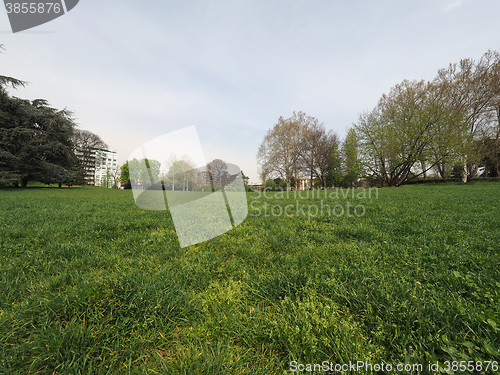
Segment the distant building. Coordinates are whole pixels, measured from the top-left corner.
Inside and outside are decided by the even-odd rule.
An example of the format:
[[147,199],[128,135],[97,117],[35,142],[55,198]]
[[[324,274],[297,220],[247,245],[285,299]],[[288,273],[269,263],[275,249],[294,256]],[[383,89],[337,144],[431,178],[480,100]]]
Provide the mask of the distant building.
[[83,179],[85,184],[89,185],[111,187],[117,184],[118,170],[117,154],[116,151],[107,149],[103,147],[85,147],[77,146],[75,150],[75,154],[81,161],[84,171]]
[[257,191],[261,191],[264,185],[265,184],[259,183],[248,183],[247,186],[252,188],[253,190]]

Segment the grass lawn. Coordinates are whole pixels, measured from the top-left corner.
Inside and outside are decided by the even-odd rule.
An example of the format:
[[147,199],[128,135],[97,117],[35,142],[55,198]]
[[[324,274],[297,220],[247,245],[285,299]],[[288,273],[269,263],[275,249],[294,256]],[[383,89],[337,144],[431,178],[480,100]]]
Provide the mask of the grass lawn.
[[[37,188],[0,190],[0,374],[290,374],[300,364],[320,364],[326,360],[331,366],[360,361],[376,364],[424,364],[424,374],[429,363],[439,363],[442,374],[453,361],[500,361],[500,182],[461,184],[414,185],[373,191],[349,190],[294,194],[288,193],[248,194],[249,217],[230,233],[181,250],[168,211],[146,211],[135,206],[131,191],[96,188]],[[477,373],[500,373],[491,366]]]

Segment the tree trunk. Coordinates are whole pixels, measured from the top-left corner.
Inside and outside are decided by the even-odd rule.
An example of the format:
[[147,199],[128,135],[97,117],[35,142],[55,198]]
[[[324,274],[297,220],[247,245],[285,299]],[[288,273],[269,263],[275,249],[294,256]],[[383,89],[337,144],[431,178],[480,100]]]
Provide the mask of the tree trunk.
[[446,163],[444,162],[440,162],[442,163],[438,163],[437,166],[438,172],[442,179],[446,179],[447,178],[446,167]]
[[488,164],[486,164],[484,168],[483,175],[481,176],[485,177],[489,177],[490,173]]
[[22,188],[26,188],[28,183],[28,178],[22,178],[21,181],[21,186]]
[[426,165],[424,161],[422,159],[421,163],[421,167],[423,172],[423,178],[426,179],[427,179]]
[[468,170],[467,165],[467,159],[464,155],[463,160],[463,166],[461,178],[461,182],[463,183],[467,183],[467,174]]

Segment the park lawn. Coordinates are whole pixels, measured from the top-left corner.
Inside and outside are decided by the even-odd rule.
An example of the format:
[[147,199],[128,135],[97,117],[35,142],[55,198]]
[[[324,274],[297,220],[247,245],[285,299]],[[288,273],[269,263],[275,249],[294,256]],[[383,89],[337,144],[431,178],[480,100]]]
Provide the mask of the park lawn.
[[499,361],[500,351],[500,183],[480,182],[465,185],[453,184],[417,185],[366,191],[362,189],[313,192],[248,194],[249,217],[231,232],[199,244],[181,249],[168,211],[148,211],[135,207],[131,191],[96,188],[37,188],[0,190],[0,373],[11,374],[274,374],[291,373],[290,362],[343,364],[352,361],[417,364],[440,363],[442,373],[447,361]]

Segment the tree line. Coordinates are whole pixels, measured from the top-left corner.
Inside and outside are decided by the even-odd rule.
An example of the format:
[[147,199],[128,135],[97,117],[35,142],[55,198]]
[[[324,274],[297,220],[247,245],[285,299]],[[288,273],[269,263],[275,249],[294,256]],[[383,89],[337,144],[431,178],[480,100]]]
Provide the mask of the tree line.
[[311,187],[325,188],[339,184],[347,186],[353,185],[359,177],[361,170],[358,160],[358,150],[356,136],[354,129],[349,130],[344,141],[340,141],[338,135],[331,130],[326,130],[324,124],[317,119],[302,112],[294,112],[290,118],[280,118],[273,128],[269,129],[260,146],[257,155],[261,177],[264,182],[268,181],[268,185],[273,186],[274,182],[270,181],[276,179],[282,182],[282,188],[289,190],[293,187],[298,188],[301,180],[308,179]]
[[[17,186],[26,187],[31,180],[47,184],[72,185],[85,183],[86,163],[89,163],[88,157],[89,151],[92,147],[105,144],[100,137],[88,131],[77,129],[72,113],[66,109],[61,110],[51,107],[45,99],[28,100],[9,95],[8,89],[14,89],[25,86],[27,83],[18,79],[6,76],[0,76],[0,186]],[[78,144],[85,156],[80,160],[75,154],[75,148]]]
[[499,177],[500,169],[500,54],[495,51],[488,51],[477,61],[467,58],[440,70],[432,81],[405,81],[394,86],[388,94],[382,95],[376,107],[370,111],[361,114],[354,127],[359,137],[360,156],[367,175],[390,186],[397,186],[419,177],[426,177],[429,172],[435,172],[440,178],[459,177],[463,183],[469,178],[477,178],[480,167],[484,169],[484,176]]
[[500,54],[495,51],[488,51],[477,61],[465,59],[439,70],[432,81],[404,81],[391,88],[388,94],[382,95],[376,107],[361,114],[356,122],[348,131],[345,139],[341,144],[333,131],[328,131],[314,118],[299,112],[287,119],[280,117],[277,123],[269,130],[259,148],[257,157],[264,182],[269,178],[279,178],[286,182],[287,188],[300,179],[309,178],[312,186],[324,187],[338,185],[349,186],[357,183],[361,177],[370,184],[393,186],[399,186],[412,180],[433,176],[443,179],[454,177],[464,182],[481,174],[486,177],[500,177]]
[[[136,188],[140,189],[178,191],[194,191],[198,190],[211,191],[219,190],[227,187],[236,182],[246,183],[248,179],[235,165],[227,163],[220,159],[214,159],[205,166],[196,168],[187,158],[178,159],[173,155],[168,162],[163,163],[163,167],[168,166],[168,170],[162,170],[162,162],[152,159],[136,159],[128,160],[121,168],[120,180],[125,189]],[[241,176],[241,180],[236,180]]]

